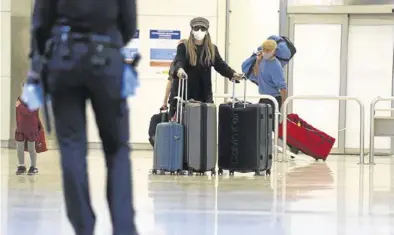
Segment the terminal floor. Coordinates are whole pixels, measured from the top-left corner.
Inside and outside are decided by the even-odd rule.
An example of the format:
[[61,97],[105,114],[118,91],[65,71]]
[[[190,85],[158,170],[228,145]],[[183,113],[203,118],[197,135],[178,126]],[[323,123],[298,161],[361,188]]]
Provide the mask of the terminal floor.
[[[150,170],[152,163],[152,152],[134,152],[132,156],[134,181],[134,201],[138,215],[137,222],[141,235],[218,235],[258,234],[281,235],[394,235],[394,159],[387,157],[377,157],[375,166],[359,166],[357,156],[332,156],[325,162],[316,162],[304,156],[288,162],[275,163],[271,177],[261,176],[256,177],[251,174],[235,174],[234,178],[227,174],[219,177],[203,176],[173,176],[151,175]],[[73,235],[65,213],[62,193],[61,176],[57,151],[50,151],[39,155],[38,165],[40,173],[35,177],[14,175],[16,164],[16,151],[9,149],[1,149],[1,189],[0,193],[1,199],[1,235]],[[96,235],[111,235],[111,228],[105,196],[105,183],[106,172],[101,151],[91,150],[89,156],[89,170],[92,201],[97,217]]]

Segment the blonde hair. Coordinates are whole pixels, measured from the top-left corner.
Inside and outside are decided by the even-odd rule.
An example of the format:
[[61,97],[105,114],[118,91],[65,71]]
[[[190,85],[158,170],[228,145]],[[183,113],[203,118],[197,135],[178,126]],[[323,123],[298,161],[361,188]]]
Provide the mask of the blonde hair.
[[[215,47],[208,32],[207,32],[202,46],[203,46],[199,63],[200,65],[204,65],[209,66],[214,64],[215,58]],[[186,52],[189,62],[190,66],[196,66],[197,64],[197,48],[194,42],[194,38],[191,31],[190,31],[190,35],[188,41],[187,39],[186,48]]]
[[[277,45],[276,41],[272,40],[267,40],[263,42],[261,46],[262,48],[262,50],[273,51],[277,49]],[[259,67],[262,57],[257,57],[256,62],[254,66],[253,71],[254,76],[257,76],[258,70],[259,72]]]
[[264,51],[264,49],[270,51],[276,50],[277,46],[277,45],[276,41],[272,40],[267,40],[263,42],[261,46]]

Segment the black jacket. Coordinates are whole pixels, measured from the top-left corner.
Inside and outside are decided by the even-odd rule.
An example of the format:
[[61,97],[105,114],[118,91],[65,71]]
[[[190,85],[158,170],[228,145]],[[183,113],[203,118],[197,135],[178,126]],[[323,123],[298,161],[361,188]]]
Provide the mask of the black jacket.
[[[215,70],[221,74],[221,75],[230,79],[232,78],[235,71],[231,68],[228,65],[222,58],[219,53],[215,44],[215,59],[214,64],[211,66],[197,64],[196,66],[191,66],[187,57],[186,52],[186,45],[183,43],[178,45],[177,49],[177,53],[175,59],[175,68],[174,70],[175,78],[179,68],[183,68],[188,75],[188,95],[187,99],[193,99],[197,101],[206,102],[213,102],[212,86],[211,71],[211,67],[213,66]],[[178,93],[178,89],[179,79],[174,79],[170,99],[171,104],[174,104],[172,100]],[[199,63],[202,49],[200,46],[197,46],[197,61]]]
[[117,28],[120,32],[122,39],[121,44],[125,45],[132,38],[136,31],[136,4],[135,0],[35,0],[34,4],[34,8],[32,16],[32,38],[36,40],[32,43],[32,47],[31,51],[34,51],[34,47],[37,46],[38,53],[42,55],[45,49],[45,45],[51,34],[52,27],[56,24],[56,21],[62,18],[70,21],[71,22],[70,26],[81,27],[89,29],[88,33],[105,33],[112,28]]

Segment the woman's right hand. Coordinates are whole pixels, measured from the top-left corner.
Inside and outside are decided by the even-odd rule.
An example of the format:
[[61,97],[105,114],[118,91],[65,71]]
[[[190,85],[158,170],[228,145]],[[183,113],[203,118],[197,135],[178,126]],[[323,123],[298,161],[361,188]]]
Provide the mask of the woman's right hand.
[[18,107],[21,103],[18,99],[16,102],[16,107]]
[[177,76],[179,79],[183,79],[183,78],[187,77],[187,75],[183,68],[179,68],[177,72]]
[[164,105],[161,106],[161,110],[163,110],[163,111],[168,109],[168,106],[166,102],[162,104]]

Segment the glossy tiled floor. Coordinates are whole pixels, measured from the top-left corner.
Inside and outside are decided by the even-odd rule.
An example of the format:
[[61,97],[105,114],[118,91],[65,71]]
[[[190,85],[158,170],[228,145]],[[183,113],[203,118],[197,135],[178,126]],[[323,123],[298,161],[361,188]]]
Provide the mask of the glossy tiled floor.
[[[151,152],[135,152],[133,157],[135,203],[138,214],[137,221],[141,234],[168,235],[226,235],[230,234],[309,235],[356,235],[394,235],[394,159],[377,157],[378,164],[373,167],[356,165],[357,156],[332,156],[326,163],[313,161],[303,157],[295,161],[275,164],[272,177],[255,177],[249,174],[239,174],[232,178],[227,175],[215,179],[208,176],[150,176],[149,171],[152,161]],[[64,210],[57,152],[52,151],[39,155],[40,174],[34,177],[14,175],[16,160],[15,150],[1,149],[1,235],[72,235]],[[98,217],[96,235],[111,235],[111,229],[104,191],[105,167],[100,151],[91,150],[89,158],[91,192],[96,213]]]

